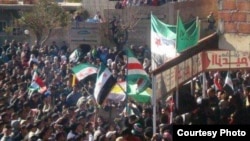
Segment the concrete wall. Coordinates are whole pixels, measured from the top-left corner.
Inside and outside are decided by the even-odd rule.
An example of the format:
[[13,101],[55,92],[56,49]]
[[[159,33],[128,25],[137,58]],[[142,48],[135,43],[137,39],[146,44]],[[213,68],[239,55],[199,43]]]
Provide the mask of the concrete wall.
[[218,13],[220,32],[221,34],[219,42],[219,48],[224,49],[236,50],[243,51],[249,51],[250,53],[250,1],[248,0],[220,0],[218,6]]
[[91,14],[89,15],[93,17],[97,11],[100,11],[102,15],[105,8],[106,9],[115,9],[115,5],[116,3],[115,1],[103,0],[82,0],[82,4],[83,8],[87,10],[87,11]]
[[212,10],[217,18],[217,4],[215,1],[201,0],[187,0],[189,1],[175,2],[170,2],[164,5],[156,7],[150,6],[146,6],[134,7],[123,9],[118,10],[116,9],[108,9],[104,10],[104,16],[108,19],[112,19],[113,16],[120,17],[123,23],[125,23],[125,24],[129,22],[133,23],[133,21],[138,21],[138,22],[133,29],[129,31],[128,44],[135,44],[142,45],[146,44],[149,45],[150,43],[150,14],[151,12],[164,22],[170,24],[176,24],[177,11],[179,10],[180,11],[180,15],[184,22],[194,18],[198,16],[202,21],[201,24],[201,37],[205,37],[208,33],[204,29],[207,28],[206,17]]
[[[118,10],[114,9],[116,2],[112,1],[104,0],[82,0],[83,8],[89,11],[91,18],[99,10],[107,20],[111,19],[113,16],[117,16],[121,18],[123,22],[130,21],[138,21],[138,24],[135,25],[133,29],[129,31],[129,39],[128,44],[136,44],[141,45],[146,44],[150,45],[150,14],[151,12],[163,21],[169,24],[176,24],[176,20],[177,10],[180,10],[180,14],[183,20],[186,21],[197,16],[203,20],[201,27],[204,28],[207,26],[205,20],[210,11],[214,11],[216,17],[217,15],[217,1],[201,0],[190,0],[179,2],[170,2],[164,5],[155,7],[151,6],[145,6],[135,7]],[[53,33],[53,36],[48,40],[47,44],[50,44],[54,39],[59,43],[64,40],[68,42],[69,40],[69,35],[67,30],[63,30],[59,29],[59,33]],[[203,36],[206,34],[202,28],[201,33]],[[70,46],[73,48],[75,47]]]

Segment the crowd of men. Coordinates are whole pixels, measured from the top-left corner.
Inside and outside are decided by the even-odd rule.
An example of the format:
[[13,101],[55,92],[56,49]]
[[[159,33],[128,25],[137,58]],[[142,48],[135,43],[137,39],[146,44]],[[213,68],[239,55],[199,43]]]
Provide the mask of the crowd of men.
[[[64,41],[60,46],[54,41],[49,45],[40,46],[35,43],[32,45],[28,43],[14,40],[10,41],[6,40],[1,46],[0,91],[1,91],[0,102],[0,108],[1,112],[0,119],[1,141],[35,141],[39,140],[46,141],[82,141],[87,140],[92,141],[105,140],[109,141],[116,140],[148,140],[153,137],[152,118],[152,109],[150,105],[145,105],[139,104],[133,101],[128,101],[131,112],[124,110],[124,102],[118,102],[110,101],[102,107],[96,105],[93,96],[93,92],[96,78],[91,78],[72,86],[72,73],[71,68],[80,63],[88,63],[99,66],[101,62],[105,62],[110,69],[114,77],[119,81],[125,80],[126,77],[124,72],[126,63],[122,58],[117,48],[109,48],[101,46],[97,47],[95,52],[92,50],[82,56],[77,63],[69,63],[69,57],[72,52]],[[148,60],[150,56],[148,49],[143,46],[139,47],[135,46],[131,46],[132,50],[141,62],[146,70],[149,70],[149,63],[143,63],[144,59]],[[47,88],[42,94],[38,91],[31,91],[31,86],[35,71],[42,80]],[[166,136],[171,139],[171,132],[166,132]],[[167,127],[166,130],[171,128]]]
[[[77,85],[72,86],[72,73],[71,68],[78,64],[69,62],[69,57],[72,52],[64,41],[60,47],[54,40],[50,45],[39,46],[35,43],[32,45],[28,43],[14,40],[10,41],[6,40],[1,46],[0,91],[0,131],[2,131],[0,135],[1,141],[107,141],[148,141],[152,140],[159,141],[172,141],[172,125],[179,124],[249,124],[249,102],[248,98],[250,93],[250,76],[248,71],[239,70],[232,73],[234,88],[233,92],[225,91],[224,84],[225,76],[223,72],[207,72],[207,89],[206,96],[202,95],[200,90],[191,95],[196,104],[193,109],[184,113],[178,113],[174,103],[175,100],[168,98],[164,104],[159,101],[157,112],[157,127],[156,133],[153,133],[153,114],[152,105],[136,103],[136,101],[130,100],[125,102],[109,101],[102,107],[96,105],[93,97],[93,93],[95,82],[95,78],[91,78],[86,81],[78,82]],[[118,82],[126,79],[125,68],[126,70],[126,61],[122,59],[119,49],[100,46],[93,48],[79,59],[78,63],[88,63],[99,66],[101,62],[105,62]],[[145,70],[150,74],[150,49],[145,46],[138,46],[130,46],[138,60],[142,63]],[[38,91],[31,91],[30,86],[33,80],[34,72],[37,72],[47,87],[46,91],[42,93]],[[190,101],[181,105],[189,105]]]

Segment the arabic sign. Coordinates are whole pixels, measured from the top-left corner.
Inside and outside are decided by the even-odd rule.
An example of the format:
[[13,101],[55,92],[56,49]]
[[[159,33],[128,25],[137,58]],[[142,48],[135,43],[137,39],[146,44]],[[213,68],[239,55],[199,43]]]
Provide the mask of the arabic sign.
[[194,76],[198,74],[203,71],[202,66],[202,53],[200,53],[198,54],[193,56],[192,59],[192,75]]
[[[163,86],[162,85],[161,81],[164,81],[165,88],[167,93],[171,91],[176,88],[177,84],[180,85],[186,82],[195,76],[203,71],[210,70],[225,70],[230,68],[231,69],[240,69],[249,68],[250,66],[250,55],[248,52],[230,51],[224,51],[218,50],[220,51],[210,51],[202,52],[189,58],[178,64],[156,75],[157,83],[156,83],[158,91],[161,91]],[[160,92],[157,92],[157,98],[160,98]],[[163,79],[160,78],[162,77]]]
[[176,66],[176,74],[175,74],[177,78],[177,80],[179,84],[184,82],[190,78],[191,76],[192,78],[192,66],[191,68],[192,64],[192,59],[190,58],[180,63]]
[[162,73],[163,75],[163,79],[165,83],[166,89],[168,91],[169,91],[176,87],[176,69],[177,68],[173,67],[167,70]]
[[203,60],[204,69],[206,70],[221,69],[241,69],[250,67],[250,63],[249,54],[248,52],[230,51],[208,51],[204,53]]
[[155,85],[156,89],[156,99],[158,100],[162,98],[164,96],[169,92],[175,88],[177,83],[176,78],[177,74],[176,76],[177,69],[176,71],[177,67],[175,66],[171,68],[166,70],[161,73],[158,74],[154,77],[156,77],[156,81]]
[[[165,71],[156,75],[156,85],[157,90],[156,91],[157,99],[162,97],[163,86],[164,87],[165,87],[166,94],[167,93],[171,91],[175,88],[176,88],[177,84],[179,85],[186,82],[194,76],[202,72],[203,71],[202,60],[202,53],[199,53],[189,58],[178,64],[177,65],[165,70]],[[163,83],[164,85],[164,86],[162,85]],[[162,76],[162,80],[161,78]],[[162,81],[164,82],[161,82]]]

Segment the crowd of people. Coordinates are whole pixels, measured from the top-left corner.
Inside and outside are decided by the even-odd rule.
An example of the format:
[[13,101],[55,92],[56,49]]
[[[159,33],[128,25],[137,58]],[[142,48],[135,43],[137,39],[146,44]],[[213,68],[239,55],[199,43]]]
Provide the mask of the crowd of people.
[[[119,140],[148,140],[153,137],[152,118],[152,109],[150,104],[139,104],[132,100],[129,100],[128,104],[121,102],[108,101],[101,107],[95,104],[93,93],[95,82],[95,78],[89,78],[87,81],[79,82],[72,87],[72,73],[71,68],[80,63],[89,63],[98,66],[101,62],[105,62],[110,69],[117,81],[122,81],[126,79],[125,70],[126,63],[121,57],[119,49],[115,48],[109,48],[101,46],[94,48],[79,59],[78,63],[69,63],[69,57],[72,52],[64,41],[60,47],[54,40],[50,45],[45,45],[41,47],[35,43],[31,45],[28,43],[14,40],[10,41],[6,40],[1,46],[0,92],[1,90],[0,103],[0,108],[1,112],[0,119],[1,141],[35,141],[39,140],[46,141],[82,141],[86,140],[91,141],[108,140],[106,141]],[[149,62],[143,60],[149,60],[150,55],[148,49],[143,46],[139,47],[135,46],[130,46],[146,70],[150,71],[149,66]],[[35,72],[37,73],[47,87],[46,91],[42,93],[38,91],[31,91],[30,88]],[[167,132],[168,127],[165,134],[169,139],[171,136],[170,131]],[[124,110],[124,105],[129,105],[128,110]]]
[[[123,60],[121,50],[116,48],[109,48],[102,46],[94,47],[80,58],[77,63],[73,63],[69,62],[69,57],[72,51],[64,41],[60,47],[54,40],[50,45],[39,46],[35,42],[33,46],[28,43],[14,40],[10,41],[6,40],[1,46],[0,51],[1,57],[0,80],[0,131],[2,131],[0,135],[1,141],[152,141],[172,141],[173,130],[172,126],[176,124],[185,124],[189,125],[200,124],[249,124],[249,109],[250,79],[249,71],[234,71],[232,75],[234,86],[234,91],[228,91],[223,87],[225,78],[224,72],[207,72],[207,88],[206,96],[202,95],[200,90],[191,95],[195,104],[193,109],[180,114],[174,103],[174,97],[168,97],[164,103],[158,102],[157,109],[156,134],[153,130],[153,110],[151,104],[144,104],[138,103],[132,99],[124,102],[108,100],[103,106],[96,105],[93,96],[95,81],[94,77],[72,86],[72,73],[71,68],[80,63],[88,63],[99,66],[101,62],[105,62],[115,78],[119,81],[124,81],[126,78],[125,70],[127,61]],[[131,45],[130,47],[135,55],[142,64],[146,72],[150,73],[150,49],[146,46],[141,46]],[[33,75],[36,71],[47,87],[46,91],[42,93],[38,91],[31,91],[30,86],[33,80]],[[190,101],[181,105],[190,105]]]

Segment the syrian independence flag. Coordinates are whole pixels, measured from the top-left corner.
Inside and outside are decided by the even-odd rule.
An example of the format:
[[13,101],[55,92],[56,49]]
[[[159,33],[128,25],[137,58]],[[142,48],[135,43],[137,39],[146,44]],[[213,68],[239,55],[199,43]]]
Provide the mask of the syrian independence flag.
[[42,94],[47,90],[47,86],[45,85],[43,81],[38,75],[37,71],[35,71],[33,75],[31,84],[29,88],[29,90],[33,92],[36,91]]
[[151,44],[152,68],[155,69],[161,65],[177,56],[177,51],[175,46],[176,40],[176,26],[174,25],[170,25],[166,24],[161,21],[155,16],[151,14]]
[[80,81],[88,77],[89,76],[96,74],[97,74],[97,67],[96,67],[93,65],[85,63],[83,64],[84,63],[80,64],[72,68],[73,73],[74,73],[78,81]]
[[231,76],[230,72],[227,72],[227,77],[226,75],[224,86],[223,87],[225,91],[229,94],[233,94],[234,92],[234,88]]
[[127,76],[127,80],[129,85],[137,84],[137,92],[139,93],[143,91],[147,88],[148,88],[150,84],[150,80],[148,75],[139,61],[134,55],[130,49],[128,47],[127,50],[127,57],[128,61],[127,68],[128,73]]
[[70,54],[69,58],[69,62],[71,62],[75,63],[79,60],[80,56],[80,54],[78,50],[76,49]]
[[112,76],[112,74],[109,69],[105,66],[106,65],[102,63],[97,73],[97,77],[95,86],[94,91],[94,97],[97,103],[97,104],[102,105],[111,90],[116,83],[116,79]]

